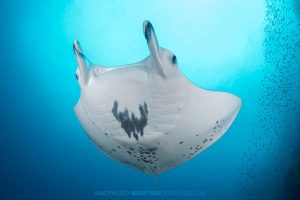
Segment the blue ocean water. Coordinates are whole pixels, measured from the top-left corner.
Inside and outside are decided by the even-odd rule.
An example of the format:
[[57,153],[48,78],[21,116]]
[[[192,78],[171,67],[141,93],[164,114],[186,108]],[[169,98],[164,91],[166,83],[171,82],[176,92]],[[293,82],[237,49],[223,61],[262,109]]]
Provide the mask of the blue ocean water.
[[[300,61],[300,5],[298,0],[272,0],[182,1],[121,1],[71,0],[33,1],[13,1],[1,2],[0,62],[2,75],[0,81],[1,100],[0,141],[0,199],[9,199],[172,199],[298,199],[300,195]],[[176,53],[181,71],[196,84],[206,89],[227,91],[237,95],[243,100],[242,110],[228,132],[217,142],[201,154],[192,160],[155,178],[113,161],[99,151],[86,135],[75,116],[73,108],[79,98],[80,90],[74,75],[76,64],[72,48],[72,41],[78,38],[87,56],[96,63],[109,66],[137,62],[148,55],[148,49],[142,33],[142,22],[146,19],[150,20],[155,27],[160,45],[169,49]]]

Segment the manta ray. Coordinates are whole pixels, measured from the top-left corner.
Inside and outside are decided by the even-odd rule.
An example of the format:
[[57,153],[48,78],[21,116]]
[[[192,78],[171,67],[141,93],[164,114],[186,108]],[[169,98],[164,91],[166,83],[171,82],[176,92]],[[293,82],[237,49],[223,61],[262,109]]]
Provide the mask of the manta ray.
[[176,56],[170,51],[159,46],[153,26],[149,21],[144,21],[143,30],[150,53],[148,57],[138,63],[115,67],[111,67],[96,65],[89,61],[83,52],[78,41],[74,41],[73,46],[78,67],[75,74],[81,90],[80,98],[74,109],[78,119],[89,137],[99,149],[114,160],[149,174],[159,174],[190,160],[216,142],[228,129],[236,117],[241,107],[241,102],[240,98],[230,93],[205,90],[195,85],[186,77],[179,70]]

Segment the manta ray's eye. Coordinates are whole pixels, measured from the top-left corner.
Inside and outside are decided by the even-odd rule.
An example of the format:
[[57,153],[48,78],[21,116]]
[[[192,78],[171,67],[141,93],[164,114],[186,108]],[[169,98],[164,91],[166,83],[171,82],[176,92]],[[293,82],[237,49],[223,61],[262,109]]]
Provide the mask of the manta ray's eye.
[[173,55],[172,58],[172,62],[173,64],[177,64],[177,59],[175,55]]

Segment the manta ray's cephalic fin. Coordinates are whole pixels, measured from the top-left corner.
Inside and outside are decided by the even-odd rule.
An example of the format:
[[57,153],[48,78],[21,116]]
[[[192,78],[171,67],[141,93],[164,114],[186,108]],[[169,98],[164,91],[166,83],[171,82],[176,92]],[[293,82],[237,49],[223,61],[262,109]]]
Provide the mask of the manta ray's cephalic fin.
[[162,62],[160,57],[159,46],[157,38],[153,27],[151,23],[147,20],[145,20],[143,24],[144,35],[147,41],[148,46],[150,53],[151,57],[152,56],[154,63],[157,68],[158,73],[165,77],[165,71],[164,73]]
[[89,67],[91,64],[91,63],[82,52],[80,45],[78,40],[75,40],[73,44],[73,48],[76,58],[77,64],[78,62],[78,67],[80,72],[80,76],[83,80],[84,83],[87,83],[89,76]]

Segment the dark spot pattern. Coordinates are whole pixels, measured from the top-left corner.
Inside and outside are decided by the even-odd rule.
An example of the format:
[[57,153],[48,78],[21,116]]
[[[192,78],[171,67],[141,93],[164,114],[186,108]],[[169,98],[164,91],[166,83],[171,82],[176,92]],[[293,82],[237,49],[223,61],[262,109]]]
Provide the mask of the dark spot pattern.
[[138,148],[128,147],[126,148],[128,149],[127,153],[137,162],[141,164],[143,163],[143,165],[157,168],[158,163],[157,162],[159,159],[156,152],[157,151],[157,147],[147,147],[139,146]]
[[136,140],[139,140],[139,135],[143,137],[144,131],[144,129],[147,124],[148,118],[148,110],[146,102],[145,101],[143,105],[139,104],[139,109],[141,117],[138,119],[133,112],[130,115],[128,110],[125,106],[125,110],[122,112],[123,111],[118,111],[118,101],[115,100],[114,103],[112,110],[113,116],[114,114],[115,119],[121,123],[121,126],[128,136],[130,139],[132,135]]
[[[215,125],[212,129],[213,132],[210,135],[210,137],[205,138],[200,142],[206,146],[208,145],[205,143],[212,142],[214,140],[214,136],[216,133],[221,134],[224,129],[223,125],[225,121],[222,119],[215,121]],[[182,154],[182,157],[186,157],[184,156],[189,155],[187,158],[189,159],[201,150],[203,149],[203,146],[199,145],[201,144],[198,144],[188,147],[187,152],[186,150],[185,154]],[[199,134],[195,134],[196,137],[198,137],[201,135]],[[181,141],[177,144],[183,144],[183,141]]]
[[189,159],[190,158],[195,155],[196,155],[196,153],[202,149],[202,148],[203,147],[198,144],[195,145],[190,147],[189,148],[185,154],[182,154],[182,157],[185,157],[187,153],[189,156],[187,158]]

